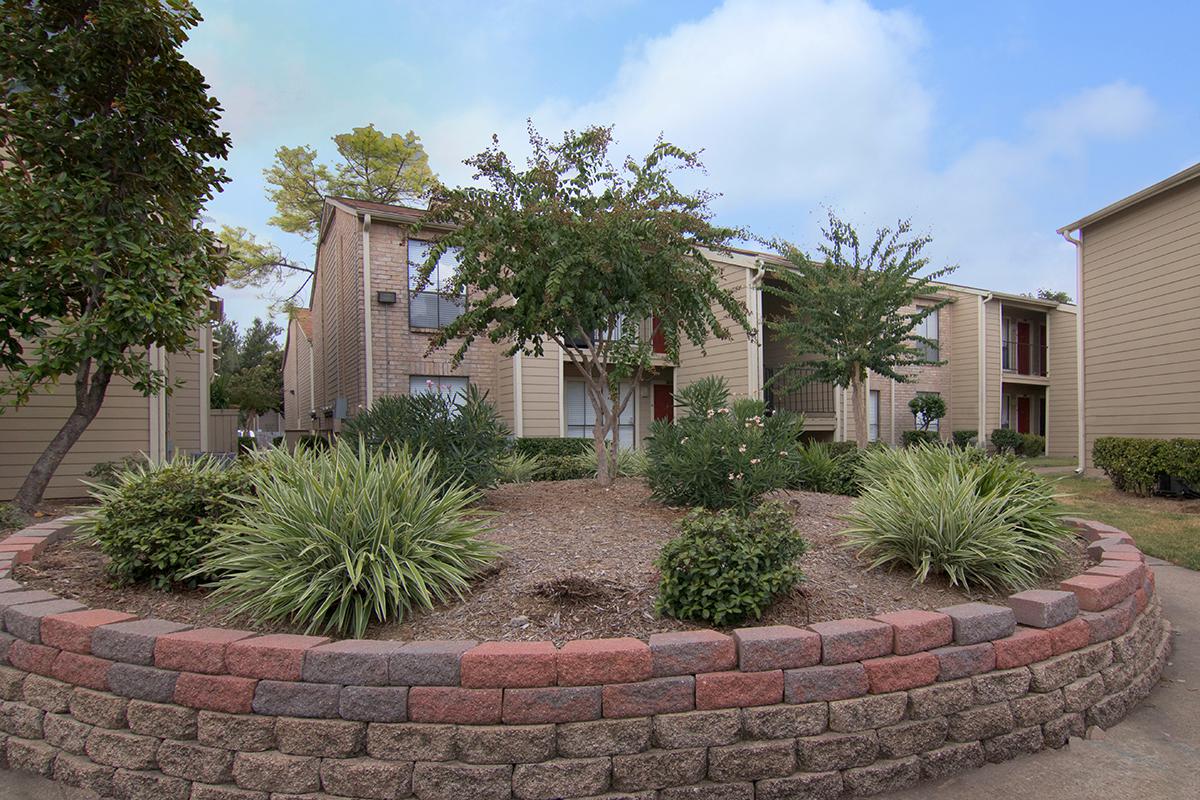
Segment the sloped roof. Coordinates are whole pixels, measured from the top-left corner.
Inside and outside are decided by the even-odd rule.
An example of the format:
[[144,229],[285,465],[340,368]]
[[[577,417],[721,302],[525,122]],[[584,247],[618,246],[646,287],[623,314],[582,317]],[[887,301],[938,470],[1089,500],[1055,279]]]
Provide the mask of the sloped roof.
[[312,324],[311,309],[305,308],[296,308],[293,312],[293,318],[297,323],[306,337],[311,341],[313,337],[313,329]]
[[1200,162],[1179,172],[1159,182],[1128,196],[1097,211],[1058,229],[1057,233],[1061,233],[1082,229],[1171,189],[1196,179],[1200,177]]

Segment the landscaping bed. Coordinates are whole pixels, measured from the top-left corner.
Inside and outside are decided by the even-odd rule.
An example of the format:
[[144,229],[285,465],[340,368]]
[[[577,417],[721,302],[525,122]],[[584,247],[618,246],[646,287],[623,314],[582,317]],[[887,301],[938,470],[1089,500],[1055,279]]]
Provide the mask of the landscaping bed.
[[[652,500],[642,481],[622,478],[606,491],[590,480],[505,485],[487,492],[483,507],[492,513],[490,538],[507,548],[495,566],[477,580],[466,600],[442,606],[397,625],[372,625],[369,638],[421,639],[509,639],[567,641],[572,639],[623,636],[647,637],[650,633],[702,627],[659,616],[654,611],[658,574],[653,563],[664,543],[673,537],[684,510],[665,507]],[[938,577],[916,586],[905,571],[870,571],[842,544],[840,516],[850,509],[850,497],[793,491],[776,494],[789,508],[810,549],[800,560],[806,581],[773,604],[759,621],[749,620],[743,624],[804,624],[908,608],[934,609],[973,599],[1003,603],[1004,594],[966,594]],[[231,620],[209,606],[204,589],[170,593],[139,587],[112,587],[104,575],[104,557],[91,546],[64,541],[47,549],[33,564],[20,566],[14,577],[31,588],[42,588],[86,604],[199,625],[237,625],[265,631],[300,631],[295,625],[256,625],[247,620]],[[1073,546],[1042,585],[1053,588],[1059,579],[1081,572],[1086,563],[1081,546]]]

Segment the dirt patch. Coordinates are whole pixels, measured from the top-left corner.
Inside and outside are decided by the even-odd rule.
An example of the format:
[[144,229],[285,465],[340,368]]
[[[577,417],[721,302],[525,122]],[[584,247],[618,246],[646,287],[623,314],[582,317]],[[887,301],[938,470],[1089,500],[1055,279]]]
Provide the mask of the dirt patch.
[[[676,534],[675,522],[686,512],[654,503],[642,481],[622,479],[609,489],[599,489],[592,480],[502,486],[488,493],[484,506],[497,514],[489,537],[507,548],[495,567],[477,581],[468,598],[416,616],[402,624],[374,626],[367,635],[372,638],[419,639],[548,639],[560,643],[569,639],[621,636],[647,637],[650,633],[699,627],[654,614],[658,575],[653,563],[663,544]],[[803,492],[780,493],[810,547],[801,562],[806,581],[778,601],[755,624],[802,624],[906,608],[935,608],[965,601],[969,596],[939,578],[918,586],[902,571],[869,570],[842,544],[840,516],[849,510],[851,498]],[[204,591],[165,593],[139,587],[113,588],[103,577],[104,557],[93,548],[76,542],[54,545],[33,564],[19,568],[18,580],[91,605],[168,618],[194,624],[251,626],[246,620],[229,620],[208,608]],[[1044,585],[1080,571],[1085,563],[1081,547],[1075,546]],[[995,596],[976,594],[970,599],[999,600]],[[290,630],[286,625],[268,630]]]
[[17,526],[7,526],[0,522],[0,537],[10,534],[27,524],[33,524],[64,515],[74,513],[94,504],[88,497],[78,499],[69,499],[45,501],[37,506],[34,512],[27,517],[28,522],[23,522]]

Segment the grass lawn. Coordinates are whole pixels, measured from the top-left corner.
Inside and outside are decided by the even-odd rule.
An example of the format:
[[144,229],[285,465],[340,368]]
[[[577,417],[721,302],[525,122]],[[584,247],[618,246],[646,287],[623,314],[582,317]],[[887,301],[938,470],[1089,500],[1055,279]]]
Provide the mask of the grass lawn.
[[1058,491],[1066,495],[1061,500],[1074,516],[1093,519],[1113,525],[1129,533],[1145,553],[1194,570],[1200,570],[1200,502],[1154,497],[1139,497],[1117,492],[1107,479],[1071,477],[1057,480]]

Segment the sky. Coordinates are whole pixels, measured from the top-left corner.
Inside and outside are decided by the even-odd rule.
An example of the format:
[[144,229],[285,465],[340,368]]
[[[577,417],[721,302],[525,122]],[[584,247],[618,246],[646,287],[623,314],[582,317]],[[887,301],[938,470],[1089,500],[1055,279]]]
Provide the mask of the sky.
[[[461,185],[472,178],[462,160],[488,147],[492,134],[516,158],[527,153],[526,120],[551,139],[590,124],[615,124],[616,155],[644,155],[657,136],[702,154],[708,171],[686,181],[721,194],[713,203],[718,221],[813,251],[829,210],[867,231],[908,218],[917,232],[929,235],[931,267],[958,265],[949,281],[1000,291],[1074,290],[1074,250],[1055,233],[1056,229],[1200,160],[1200,49],[1193,46],[1200,5],[1184,2],[865,2],[861,0],[610,0],[492,0],[488,2],[197,0],[205,21],[193,32],[184,54],[204,73],[221,105],[234,148],[225,167],[232,180],[207,209],[214,223],[242,226],[280,245],[291,259],[311,266],[314,244],[272,228],[262,175],[279,146],[311,145],[332,161],[334,135],[371,122],[385,132],[417,132],[441,181]],[[270,297],[286,287],[238,290],[222,287],[227,315],[244,325],[267,312]]]

